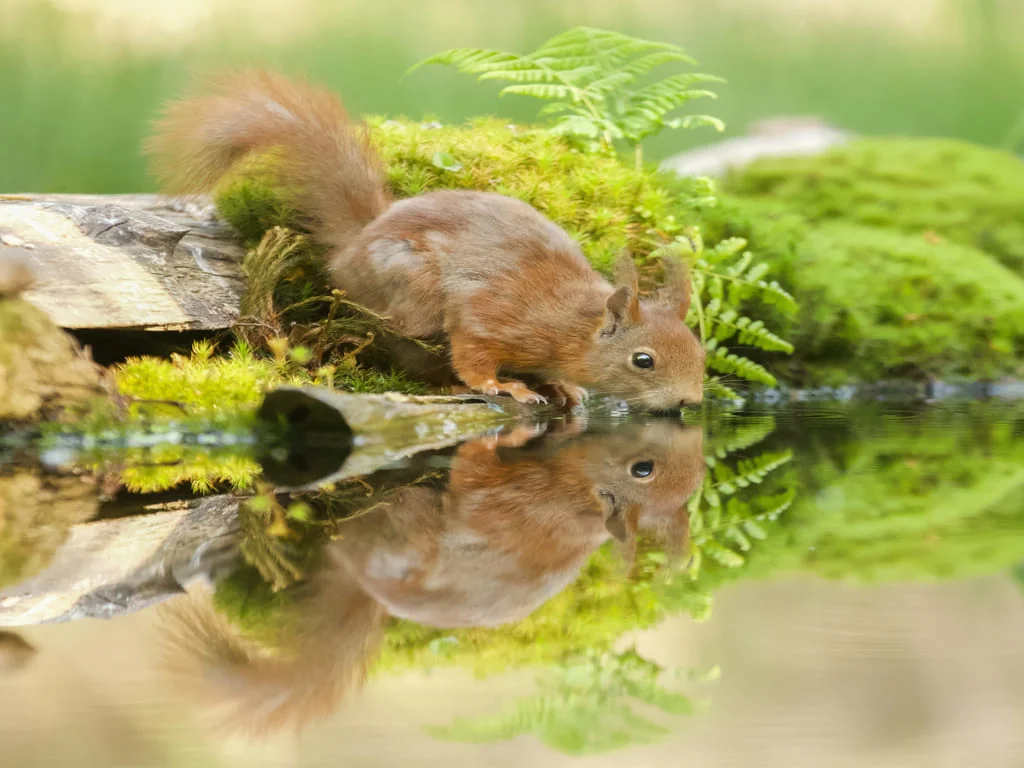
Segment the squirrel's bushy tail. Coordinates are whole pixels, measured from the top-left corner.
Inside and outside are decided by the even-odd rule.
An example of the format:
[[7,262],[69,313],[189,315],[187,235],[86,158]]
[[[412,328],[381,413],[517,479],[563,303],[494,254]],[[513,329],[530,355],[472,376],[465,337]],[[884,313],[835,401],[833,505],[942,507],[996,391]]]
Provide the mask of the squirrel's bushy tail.
[[189,595],[162,607],[163,621],[164,665],[175,684],[222,732],[265,736],[290,726],[297,730],[332,713],[345,693],[360,686],[380,644],[385,613],[379,604],[362,591],[342,568],[335,568],[309,587],[313,590],[292,607],[294,624],[266,647],[245,637],[214,609],[209,596]]
[[251,153],[272,150],[280,153],[272,162],[277,184],[286,192],[314,236],[328,245],[340,246],[385,210],[390,201],[377,155],[371,147],[365,126],[351,123],[338,98],[328,89],[268,72],[243,71],[211,79],[199,95],[169,103],[146,147],[164,191],[174,194],[191,194],[211,191],[236,164]]

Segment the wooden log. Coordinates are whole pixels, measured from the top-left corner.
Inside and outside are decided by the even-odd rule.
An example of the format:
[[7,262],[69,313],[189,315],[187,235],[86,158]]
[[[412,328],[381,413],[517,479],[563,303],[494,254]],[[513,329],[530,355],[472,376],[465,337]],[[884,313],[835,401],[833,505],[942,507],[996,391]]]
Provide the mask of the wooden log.
[[216,219],[209,201],[184,202],[153,195],[0,195],[0,260],[15,256],[27,262],[35,274],[35,283],[23,298],[46,312],[57,325],[69,329],[125,329],[167,331],[210,331],[228,328],[237,320],[244,283],[240,265],[245,252],[228,226]]
[[280,490],[306,490],[371,473],[422,452],[454,446],[465,440],[484,436],[515,425],[536,423],[554,414],[551,406],[530,406],[517,403],[512,398],[471,395],[435,396],[409,396],[396,393],[377,395],[345,393],[307,386],[278,388],[266,395],[258,416],[267,423],[288,423],[293,440],[290,449],[282,456],[268,455],[260,457],[265,477]]

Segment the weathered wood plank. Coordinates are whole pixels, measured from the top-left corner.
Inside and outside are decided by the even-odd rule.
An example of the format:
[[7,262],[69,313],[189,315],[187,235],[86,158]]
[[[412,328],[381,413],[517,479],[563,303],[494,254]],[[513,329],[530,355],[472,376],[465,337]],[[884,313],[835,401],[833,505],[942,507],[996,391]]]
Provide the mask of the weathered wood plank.
[[212,206],[205,201],[187,203],[153,195],[0,195],[0,259],[17,257],[30,264],[37,282],[23,297],[46,312],[61,327],[72,329],[214,330],[230,327],[238,317],[240,296],[244,285],[241,270],[244,249],[237,243],[230,228],[215,218]]

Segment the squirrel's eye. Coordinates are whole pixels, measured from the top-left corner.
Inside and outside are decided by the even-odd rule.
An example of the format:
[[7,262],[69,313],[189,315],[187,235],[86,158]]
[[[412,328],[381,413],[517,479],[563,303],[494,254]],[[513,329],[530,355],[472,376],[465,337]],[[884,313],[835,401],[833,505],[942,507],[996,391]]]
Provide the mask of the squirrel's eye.
[[636,478],[647,478],[654,472],[654,461],[650,460],[645,460],[636,462],[630,466],[630,474]]
[[633,353],[632,360],[632,364],[636,367],[644,369],[650,369],[654,368],[655,362],[653,356],[647,353],[641,352]]

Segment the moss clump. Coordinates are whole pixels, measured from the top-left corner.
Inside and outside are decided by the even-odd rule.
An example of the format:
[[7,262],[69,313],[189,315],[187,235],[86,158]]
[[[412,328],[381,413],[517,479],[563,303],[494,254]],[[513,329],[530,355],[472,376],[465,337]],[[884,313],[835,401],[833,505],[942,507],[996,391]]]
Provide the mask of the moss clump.
[[872,381],[896,376],[988,379],[1006,375],[1024,376],[1024,280],[976,249],[915,235],[844,223],[829,223],[813,228],[796,250],[790,284],[802,307],[789,332],[798,350],[788,376],[791,380],[839,384],[851,378]]
[[919,235],[930,233],[984,251],[1024,276],[1024,162],[1012,154],[953,140],[877,138],[857,140],[818,156],[763,159],[729,176],[724,188],[741,197],[769,199],[789,204],[812,222],[842,220]]
[[285,340],[277,339],[274,357],[257,357],[246,343],[237,343],[224,355],[214,355],[215,348],[209,341],[196,342],[189,357],[175,355],[169,360],[153,358],[135,358],[115,367],[114,376],[120,392],[127,396],[155,403],[145,403],[146,411],[181,417],[182,412],[194,417],[234,417],[255,410],[266,391],[275,386],[308,384],[343,388],[349,391],[375,393],[393,391],[424,392],[423,386],[404,378],[400,374],[356,367],[351,361],[342,360],[336,365],[310,370],[306,365],[309,353],[303,348],[290,348]]
[[701,207],[694,217],[710,240],[742,236],[796,298],[802,310],[796,317],[762,315],[797,347],[793,356],[780,362],[779,378],[792,385],[809,386],[876,380],[901,376],[987,379],[1024,374],[1021,362],[1024,339],[1024,164],[1009,155],[955,141],[875,139],[857,141],[816,157],[764,159],[730,175],[715,207]]
[[43,411],[58,413],[72,406],[82,406],[103,395],[98,368],[81,354],[70,337],[53,324],[42,310],[19,298],[6,298],[0,293],[0,419],[28,419],[38,416]]

